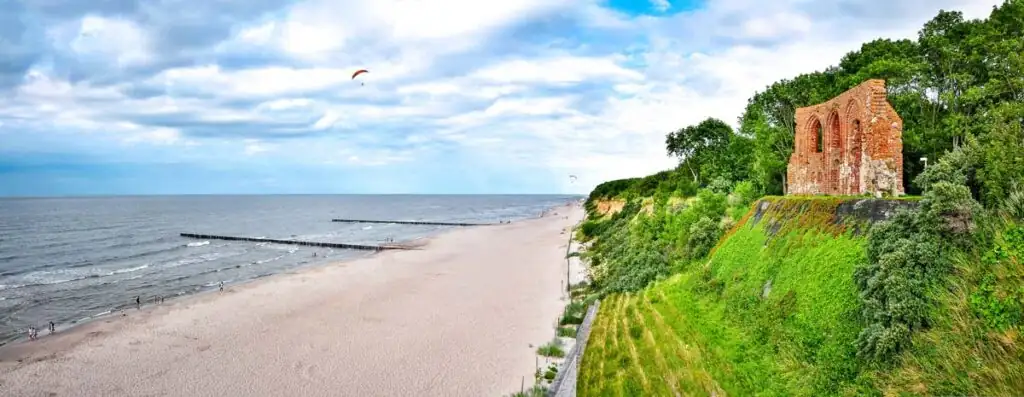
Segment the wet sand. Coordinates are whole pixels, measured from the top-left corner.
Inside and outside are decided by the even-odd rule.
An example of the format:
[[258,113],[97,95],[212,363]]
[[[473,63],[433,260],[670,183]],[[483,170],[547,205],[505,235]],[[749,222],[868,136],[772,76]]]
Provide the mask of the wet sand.
[[550,340],[563,305],[567,230],[582,218],[582,209],[575,205],[555,208],[557,214],[510,224],[458,229],[434,238],[419,250],[384,252],[370,257],[275,276],[214,292],[126,311],[127,316],[115,315],[34,341],[0,347],[0,396],[305,396],[494,396],[518,391],[522,377],[531,385],[536,346]]

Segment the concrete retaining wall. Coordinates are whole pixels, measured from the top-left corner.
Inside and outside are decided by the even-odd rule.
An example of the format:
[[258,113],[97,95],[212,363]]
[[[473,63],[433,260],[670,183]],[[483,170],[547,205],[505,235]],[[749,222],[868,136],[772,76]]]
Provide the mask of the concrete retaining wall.
[[569,351],[548,391],[548,397],[574,397],[576,394],[576,382],[580,364],[589,337],[592,324],[597,314],[601,301],[597,301],[589,307],[581,325],[578,328],[576,336],[576,342],[572,349]]

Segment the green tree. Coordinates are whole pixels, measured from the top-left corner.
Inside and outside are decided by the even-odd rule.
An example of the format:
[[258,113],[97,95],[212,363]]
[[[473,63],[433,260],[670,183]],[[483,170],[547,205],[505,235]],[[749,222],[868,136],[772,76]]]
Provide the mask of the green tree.
[[720,167],[724,161],[723,154],[727,153],[730,138],[733,133],[731,127],[723,121],[713,118],[709,118],[696,125],[689,126],[667,134],[665,143],[668,154],[679,158],[692,175],[694,182],[698,183],[702,181],[701,171],[704,166],[714,169]]

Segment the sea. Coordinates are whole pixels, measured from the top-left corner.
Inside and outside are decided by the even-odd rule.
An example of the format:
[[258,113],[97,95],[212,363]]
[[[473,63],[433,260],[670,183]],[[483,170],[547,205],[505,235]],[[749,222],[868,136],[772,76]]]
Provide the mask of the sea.
[[217,289],[222,281],[226,286],[307,267],[372,255],[369,251],[252,242],[190,239],[178,234],[189,233],[377,245],[389,239],[399,243],[410,242],[450,230],[451,226],[343,223],[331,221],[336,218],[481,223],[493,223],[538,217],[542,212],[581,197],[564,195],[272,195],[206,196],[200,195],[50,198],[0,198],[0,345],[27,337],[27,328],[35,325],[43,336],[51,320],[61,330],[135,305],[136,295],[147,305],[162,295],[166,299]]

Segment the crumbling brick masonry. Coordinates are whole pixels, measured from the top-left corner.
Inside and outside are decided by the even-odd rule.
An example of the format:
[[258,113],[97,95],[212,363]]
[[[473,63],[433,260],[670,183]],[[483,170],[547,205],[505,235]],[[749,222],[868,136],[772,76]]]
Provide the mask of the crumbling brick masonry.
[[884,194],[898,196],[903,194],[902,133],[903,121],[887,101],[885,80],[868,80],[825,103],[796,109],[794,148],[787,170],[787,194],[798,194],[857,195],[867,193],[880,197]]

